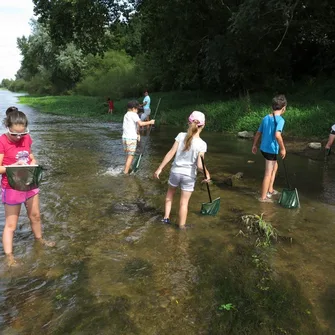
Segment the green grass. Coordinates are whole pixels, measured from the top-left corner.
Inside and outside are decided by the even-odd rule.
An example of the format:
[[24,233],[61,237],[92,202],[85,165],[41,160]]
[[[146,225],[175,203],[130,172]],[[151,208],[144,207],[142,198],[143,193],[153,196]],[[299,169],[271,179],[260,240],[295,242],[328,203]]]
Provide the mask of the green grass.
[[[162,98],[158,114],[156,119],[163,124],[180,125],[186,124],[188,115],[194,110],[200,110],[206,114],[206,128],[214,131],[221,132],[256,131],[262,118],[271,111],[270,107],[272,94],[255,94],[239,98],[223,98],[217,95],[200,92],[188,92],[169,92],[151,93],[152,105],[152,116],[154,113],[158,99]],[[292,94],[286,94],[288,101],[288,107],[284,117],[286,121],[284,134],[299,137],[316,137],[327,138],[331,125],[335,123],[335,101],[333,91],[319,89],[314,92],[312,87],[308,87],[303,91]],[[112,116],[107,114],[108,107],[105,98],[81,96],[48,96],[40,97],[24,96],[19,98],[21,103],[26,104],[43,112],[64,115],[95,118],[103,120],[112,120],[120,123],[126,110],[127,101],[135,98],[124,99],[115,101],[115,112]],[[143,97],[137,97],[141,102]]]

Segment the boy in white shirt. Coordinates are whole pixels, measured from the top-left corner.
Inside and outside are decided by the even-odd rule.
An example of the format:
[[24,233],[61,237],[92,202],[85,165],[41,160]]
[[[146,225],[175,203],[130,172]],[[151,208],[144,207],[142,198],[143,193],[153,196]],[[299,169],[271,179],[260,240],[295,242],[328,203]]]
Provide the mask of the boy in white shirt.
[[127,105],[127,112],[124,116],[123,123],[123,133],[122,138],[124,151],[127,153],[127,157],[124,169],[124,173],[128,174],[131,165],[136,151],[138,136],[139,138],[138,131],[138,127],[149,125],[153,125],[155,122],[155,120],[145,121],[141,121],[137,113],[138,113],[139,103],[136,101],[130,101]]

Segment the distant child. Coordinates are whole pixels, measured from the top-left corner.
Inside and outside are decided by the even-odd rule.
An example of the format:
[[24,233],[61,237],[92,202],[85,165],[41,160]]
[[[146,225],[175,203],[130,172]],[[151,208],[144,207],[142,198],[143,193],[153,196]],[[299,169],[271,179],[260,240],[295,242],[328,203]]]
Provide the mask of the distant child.
[[143,112],[141,116],[141,120],[144,121],[148,121],[150,117],[151,111],[150,105],[151,101],[148,91],[145,91],[144,94],[145,98],[144,96],[143,102],[140,106],[144,107],[143,108]]
[[257,154],[257,146],[260,136],[261,140],[260,150],[265,159],[265,170],[261,193],[260,202],[272,202],[271,196],[280,193],[273,188],[278,168],[277,157],[279,150],[281,158],[284,159],[286,155],[286,151],[282,135],[285,121],[281,115],[286,111],[287,101],[284,95],[276,95],[272,101],[272,113],[264,117],[254,138],[252,149],[253,154]]
[[329,136],[328,141],[325,147],[325,158],[326,160],[329,155],[330,155],[331,151],[331,147],[335,139],[335,123],[331,128],[331,130]]
[[124,173],[128,174],[131,165],[134,157],[137,145],[137,141],[139,136],[139,127],[149,125],[153,125],[155,122],[155,120],[147,121],[141,121],[137,113],[138,113],[139,103],[136,101],[130,101],[127,105],[128,110],[124,117],[123,122],[123,133],[122,137],[124,150],[127,155],[127,157],[124,169]]
[[[165,156],[162,162],[154,174],[155,178],[159,179],[160,174],[164,168],[175,155],[175,158],[170,173],[168,184],[169,184],[165,202],[165,213],[162,222],[170,224],[170,215],[174,194],[179,185],[181,189],[181,194],[179,212],[179,229],[185,229],[188,210],[188,203],[194,189],[196,179],[197,169],[203,170],[201,160],[207,150],[207,144],[200,138],[200,134],[205,124],[205,116],[202,112],[194,111],[189,117],[189,125],[187,133],[183,132],[178,134],[173,145],[170,150]],[[206,168],[207,179],[205,181],[206,182],[210,181],[210,175]]]
[[114,104],[113,99],[112,101],[109,97],[107,100],[108,104],[108,113],[112,114],[114,109]]
[[37,164],[31,150],[32,140],[29,134],[28,125],[28,121],[25,114],[19,111],[11,111],[7,116],[4,122],[7,132],[0,136],[0,174],[2,174],[1,185],[1,196],[5,211],[5,225],[2,237],[4,251],[7,257],[8,265],[14,265],[15,261],[13,254],[13,238],[16,228],[22,204],[26,207],[27,213],[35,239],[44,245],[53,246],[54,242],[48,242],[42,238],[42,230],[39,203],[39,189],[34,189],[30,191],[19,191],[15,190],[9,185],[6,173],[6,165],[32,165]]

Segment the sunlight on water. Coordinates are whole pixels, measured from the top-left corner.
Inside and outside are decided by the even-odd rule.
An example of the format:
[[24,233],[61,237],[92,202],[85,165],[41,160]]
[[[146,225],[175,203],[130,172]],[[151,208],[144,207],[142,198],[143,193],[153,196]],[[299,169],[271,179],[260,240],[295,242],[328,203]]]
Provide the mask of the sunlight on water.
[[111,167],[107,169],[107,171],[103,174],[106,175],[115,176],[122,175],[123,173],[124,167],[123,165],[121,166],[122,165],[115,167]]

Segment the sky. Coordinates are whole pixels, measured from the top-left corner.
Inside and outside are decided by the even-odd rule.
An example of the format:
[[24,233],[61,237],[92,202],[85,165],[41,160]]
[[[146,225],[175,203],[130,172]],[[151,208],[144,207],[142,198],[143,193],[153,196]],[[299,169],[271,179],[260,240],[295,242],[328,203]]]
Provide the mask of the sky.
[[0,83],[4,78],[15,79],[15,75],[20,67],[21,57],[19,49],[17,47],[16,41],[18,37],[27,36],[31,34],[30,19],[34,18],[33,9],[33,4],[32,0],[0,0]]

